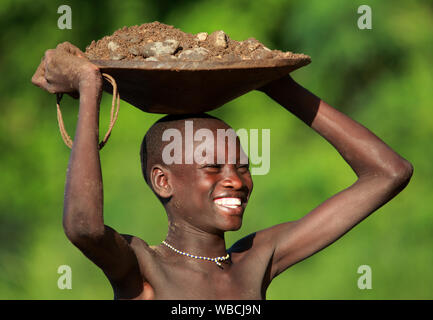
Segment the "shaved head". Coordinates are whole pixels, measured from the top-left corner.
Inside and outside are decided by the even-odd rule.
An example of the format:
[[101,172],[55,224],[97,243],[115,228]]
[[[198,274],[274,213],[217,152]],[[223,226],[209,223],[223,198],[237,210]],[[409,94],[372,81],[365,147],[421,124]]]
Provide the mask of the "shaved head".
[[163,134],[166,130],[173,129],[177,129],[184,134],[185,121],[189,120],[194,122],[194,128],[208,128],[210,124],[217,125],[221,128],[231,128],[226,123],[219,119],[207,114],[203,113],[201,114],[168,115],[160,119],[151,126],[145,135],[142,142],[140,152],[142,171],[145,180],[150,186],[149,180],[151,167],[157,164],[163,164],[162,153],[164,147],[170,142],[166,141],[163,141]]

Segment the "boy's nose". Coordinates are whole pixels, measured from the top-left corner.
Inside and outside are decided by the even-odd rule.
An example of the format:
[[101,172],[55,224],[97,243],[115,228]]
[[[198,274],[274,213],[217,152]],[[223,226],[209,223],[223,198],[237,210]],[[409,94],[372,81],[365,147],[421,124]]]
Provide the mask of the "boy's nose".
[[244,183],[243,181],[238,174],[236,168],[232,168],[232,166],[229,166],[225,168],[224,173],[224,177],[222,181],[222,186],[227,187],[235,189],[240,189],[243,187]]

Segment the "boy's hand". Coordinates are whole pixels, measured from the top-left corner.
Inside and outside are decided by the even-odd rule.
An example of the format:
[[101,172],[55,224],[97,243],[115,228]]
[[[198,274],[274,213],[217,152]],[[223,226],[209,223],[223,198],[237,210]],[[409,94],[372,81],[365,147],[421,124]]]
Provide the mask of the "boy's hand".
[[73,98],[78,98],[78,94],[81,86],[96,85],[102,86],[102,79],[98,67],[93,64],[87,59],[82,51],[68,42],[60,43],[55,49],[47,50],[41,62],[32,78],[32,83],[37,86],[51,93],[69,93]]
[[281,83],[284,82],[284,90],[287,91],[290,87],[290,85],[295,85],[296,83],[290,75],[287,75],[283,77],[272,81],[269,83],[261,87],[256,89],[257,90],[262,92],[267,93],[273,89],[275,90],[276,89],[283,84]]

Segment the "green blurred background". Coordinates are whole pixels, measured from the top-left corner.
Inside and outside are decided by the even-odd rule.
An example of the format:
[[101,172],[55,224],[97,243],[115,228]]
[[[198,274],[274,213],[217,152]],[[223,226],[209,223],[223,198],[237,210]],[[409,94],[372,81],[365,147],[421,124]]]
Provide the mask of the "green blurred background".
[[[60,42],[69,41],[83,50],[91,41],[112,33],[123,26],[159,21],[192,33],[223,30],[233,39],[241,41],[253,36],[272,49],[305,53],[312,57],[312,64],[291,74],[294,79],[335,107],[365,125],[415,166],[412,182],[403,192],[330,247],[291,268],[274,280],[268,291],[267,299],[431,299],[433,295],[433,272],[432,167],[433,151],[431,141],[433,130],[433,3],[425,1],[291,1],[285,0],[249,1],[218,0],[200,1],[49,1],[2,0],[0,11],[1,38],[0,67],[2,74],[0,81],[0,299],[113,299],[111,287],[101,271],[89,261],[67,240],[62,228],[63,194],[69,151],[61,139],[56,118],[55,97],[33,86],[30,80],[46,49],[53,48]],[[271,170],[266,176],[254,176],[255,187],[241,230],[227,235],[227,246],[244,235],[282,222],[299,218],[331,196],[354,182],[355,175],[330,144],[262,93],[255,90],[212,112],[236,128],[271,128]],[[147,114],[122,101],[118,120],[108,144],[101,153],[104,182],[105,222],[120,232],[140,236],[151,244],[158,244],[166,235],[166,217],[162,207],[141,178],[139,148],[143,134],[160,115]],[[77,101],[67,96],[63,101],[64,118],[69,131],[72,135],[77,117]],[[363,4],[371,5],[373,21],[372,30],[359,30],[357,8]],[[57,7],[66,3],[72,7],[72,30],[59,30]],[[361,290],[357,287],[358,267],[365,264],[372,268],[372,290]],[[72,269],[72,290],[60,290],[57,286],[59,265],[69,265]],[[102,103],[101,132],[107,129],[111,96],[105,93]]]

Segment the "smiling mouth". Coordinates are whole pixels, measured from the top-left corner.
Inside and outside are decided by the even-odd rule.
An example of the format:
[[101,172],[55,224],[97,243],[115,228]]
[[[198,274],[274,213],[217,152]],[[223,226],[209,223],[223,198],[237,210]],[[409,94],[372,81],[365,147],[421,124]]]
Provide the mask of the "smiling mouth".
[[214,203],[219,206],[233,209],[238,208],[242,206],[242,200],[239,198],[232,198],[226,197],[224,198],[218,198],[214,200]]

